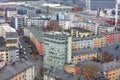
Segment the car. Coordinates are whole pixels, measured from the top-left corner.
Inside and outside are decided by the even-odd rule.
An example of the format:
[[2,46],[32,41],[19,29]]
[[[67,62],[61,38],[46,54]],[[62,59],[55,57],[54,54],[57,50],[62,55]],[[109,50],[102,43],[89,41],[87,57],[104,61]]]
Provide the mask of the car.
[[26,50],[24,47],[23,50]]
[[28,47],[28,48],[32,48],[30,44]]
[[27,52],[24,52],[24,56],[26,53]]
[[20,46],[20,48],[23,48],[23,46]]

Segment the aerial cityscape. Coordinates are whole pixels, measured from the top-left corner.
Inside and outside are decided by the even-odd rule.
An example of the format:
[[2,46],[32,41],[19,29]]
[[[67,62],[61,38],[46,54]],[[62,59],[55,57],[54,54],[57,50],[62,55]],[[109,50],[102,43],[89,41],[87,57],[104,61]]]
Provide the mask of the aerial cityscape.
[[120,0],[0,0],[0,80],[120,80]]

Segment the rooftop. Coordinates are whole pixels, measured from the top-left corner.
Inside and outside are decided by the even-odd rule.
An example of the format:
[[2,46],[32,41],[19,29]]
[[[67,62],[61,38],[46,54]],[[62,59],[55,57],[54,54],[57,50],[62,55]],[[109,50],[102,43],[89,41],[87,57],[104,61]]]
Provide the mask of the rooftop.
[[50,76],[56,79],[57,80],[78,80],[78,77],[74,75],[63,71],[64,70],[60,70],[56,69],[58,70],[47,70],[44,74],[48,76]]
[[98,26],[109,27],[115,27],[111,25],[106,23],[99,23],[100,25]]
[[105,46],[97,49],[87,48],[75,50],[72,51],[72,56],[76,56],[82,54],[89,54],[91,52],[95,52],[93,53],[99,52],[100,53],[107,52],[115,58],[118,57],[120,58],[120,53],[119,55],[120,51],[120,44],[115,44],[113,45]]
[[6,23],[2,23],[1,25],[0,23],[0,28],[4,29],[6,33],[7,32],[16,32],[16,30],[10,26],[8,26],[10,25]]
[[31,32],[37,37],[39,42],[43,42],[43,37],[44,33],[45,32],[41,31],[40,27],[33,27],[27,26],[26,29],[27,29]]
[[91,31],[84,29],[83,29],[79,27],[73,27],[72,29],[76,30],[80,32],[84,32],[82,33],[87,32],[91,32]]
[[101,52],[107,52],[113,56],[114,57],[119,57],[120,59],[120,53],[119,55],[120,51],[120,46],[119,48],[120,44],[115,44],[113,45],[105,46],[100,48],[99,51],[99,52],[103,53]]
[[73,37],[72,39],[73,43],[74,41],[78,41],[83,40],[81,41],[86,40],[91,40],[99,38],[102,38],[104,36],[102,35],[90,35],[92,36],[84,37]]
[[0,47],[0,51],[7,51],[9,49],[6,47]]
[[72,56],[76,56],[84,54],[97,53],[98,51],[98,49],[85,48],[85,49],[72,50]]
[[17,62],[10,64],[2,68],[2,71],[0,71],[0,80],[7,80],[22,72],[29,68],[33,66],[33,63],[29,62]]
[[55,8],[73,8],[71,6],[67,6],[58,4],[48,3],[44,3],[42,6],[48,7],[47,6]]
[[69,34],[60,32],[46,32],[44,36],[48,36],[52,38],[52,37],[61,38],[66,38],[70,36]]
[[120,68],[120,61],[116,61],[116,60],[110,62],[104,63],[97,62],[89,60],[84,61],[80,62],[75,66],[80,66],[78,67],[85,65],[96,65],[98,68],[100,72],[102,72],[112,70],[118,68]]

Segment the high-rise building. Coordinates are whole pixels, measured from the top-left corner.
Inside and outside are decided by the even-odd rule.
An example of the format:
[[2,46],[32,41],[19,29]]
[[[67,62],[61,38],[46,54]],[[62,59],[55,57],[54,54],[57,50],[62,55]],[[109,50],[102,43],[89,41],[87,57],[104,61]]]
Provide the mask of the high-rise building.
[[104,9],[107,8],[115,8],[115,7],[117,0],[86,0],[86,8],[92,10],[98,10],[100,8]]
[[63,34],[60,32],[55,32],[53,33],[45,33],[44,38],[44,67],[51,69],[52,68],[62,69],[63,67],[66,63],[70,63],[71,61],[71,54],[72,50],[71,52],[72,48],[71,43],[72,39],[71,36],[64,34]]

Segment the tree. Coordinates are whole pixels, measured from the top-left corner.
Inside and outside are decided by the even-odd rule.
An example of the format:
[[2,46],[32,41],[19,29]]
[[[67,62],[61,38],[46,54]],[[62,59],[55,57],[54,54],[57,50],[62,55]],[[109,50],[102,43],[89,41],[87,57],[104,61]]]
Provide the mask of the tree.
[[109,53],[105,51],[106,52],[100,53],[98,54],[97,59],[99,61],[102,63],[107,62],[113,61],[114,60],[113,56],[109,54]]
[[89,80],[95,78],[97,75],[98,77],[98,66],[97,66],[93,64],[94,65],[85,65],[81,66],[80,70],[80,74],[78,76],[78,80],[81,80],[79,79],[84,78],[84,80]]

